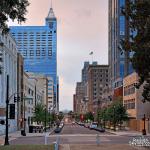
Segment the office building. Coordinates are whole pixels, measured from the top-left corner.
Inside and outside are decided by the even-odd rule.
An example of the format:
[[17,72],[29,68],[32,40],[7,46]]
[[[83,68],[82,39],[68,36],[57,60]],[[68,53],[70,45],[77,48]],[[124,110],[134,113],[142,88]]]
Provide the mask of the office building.
[[128,22],[123,15],[121,9],[122,11],[122,7],[126,8],[126,0],[109,0],[109,28],[108,26],[109,32],[109,66],[110,82],[111,88],[112,86],[113,96],[114,98],[118,96],[122,96],[123,94],[123,87],[122,89],[123,83],[123,78],[127,75],[133,72],[132,66],[131,63],[128,58],[131,57],[132,57],[132,53],[124,52],[123,53],[120,49],[120,42],[123,38],[124,39],[128,38],[129,31]]
[[94,65],[94,63],[91,65],[89,65],[88,72],[88,111],[94,113],[92,114],[96,114],[98,110],[99,109],[101,108],[102,100],[103,88],[107,86],[108,86],[109,81],[108,72],[108,65],[98,65],[96,62]]
[[[48,15],[45,20],[45,25],[43,26],[15,26],[11,27],[11,32],[13,36],[17,42],[18,49],[21,54],[23,55],[24,59],[24,70],[28,72],[32,72],[40,74],[42,74],[48,77],[53,78],[54,87],[53,106],[55,106],[55,110],[58,111],[59,100],[57,99],[59,98],[58,93],[59,89],[57,89],[59,86],[57,74],[57,20],[55,16],[52,8],[50,8]],[[47,82],[51,82],[50,80]]]
[[28,130],[29,125],[33,124],[34,120],[33,121],[35,107],[37,103],[42,103],[44,101],[45,95],[44,90],[43,92],[44,85],[42,85],[43,88],[37,84],[38,80],[35,78],[30,77],[27,73],[24,72],[24,93],[23,91],[24,98],[24,102],[23,106],[24,110],[23,111],[24,113],[23,118],[25,118],[25,123],[23,123]]
[[142,98],[143,86],[144,84],[138,89],[137,90],[135,86],[138,82],[139,78],[136,72],[133,73],[125,77],[123,81],[123,103],[127,111],[129,118],[127,125],[130,129],[138,131],[142,131],[144,127],[144,122],[143,118],[145,113],[145,123],[146,131],[149,132],[150,132],[150,122],[149,118],[150,114],[150,103],[148,102],[143,103],[143,96]]
[[23,101],[24,103],[23,95],[23,91],[24,85],[23,81],[25,80],[23,80],[24,74],[24,69],[23,71],[24,65],[24,61],[22,55],[19,53],[17,53],[17,91],[18,95],[17,95],[19,98],[20,99],[17,103],[17,113],[18,111],[17,116],[17,126],[19,131],[22,127],[23,129],[23,124],[22,120],[23,116]]
[[[0,65],[2,68],[0,75],[0,120],[5,120],[6,118],[6,99],[7,75],[9,76],[9,84],[8,82],[9,88],[9,93],[8,95],[9,99],[9,103],[14,104],[14,96],[17,91],[17,53],[17,48],[16,43],[12,36],[10,34],[4,35],[0,32],[0,61]],[[9,119],[8,123],[9,125],[9,132],[13,132],[17,130],[17,104],[15,104],[15,119]],[[5,125],[0,125],[0,134],[4,134],[5,132]]]

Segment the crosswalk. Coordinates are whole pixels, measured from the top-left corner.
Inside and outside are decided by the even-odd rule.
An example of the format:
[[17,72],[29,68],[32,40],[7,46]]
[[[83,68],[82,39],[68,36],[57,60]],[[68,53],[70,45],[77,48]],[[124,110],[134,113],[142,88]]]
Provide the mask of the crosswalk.
[[80,128],[84,127],[76,124],[71,124],[73,125],[69,125],[69,127],[74,128]]

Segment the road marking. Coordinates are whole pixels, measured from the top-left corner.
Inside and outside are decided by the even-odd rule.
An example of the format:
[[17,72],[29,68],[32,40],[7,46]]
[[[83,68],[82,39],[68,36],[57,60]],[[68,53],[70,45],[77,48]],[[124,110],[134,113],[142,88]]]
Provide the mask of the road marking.
[[[48,137],[59,137],[57,136],[64,137],[68,137],[66,136],[73,137],[79,136],[82,137],[88,137],[86,136],[91,137],[96,137],[97,135],[98,134],[58,134],[56,135],[51,135]],[[100,137],[104,137],[107,136],[105,137],[110,136],[118,136],[116,135],[110,135],[104,134],[100,135],[102,134],[99,135]]]

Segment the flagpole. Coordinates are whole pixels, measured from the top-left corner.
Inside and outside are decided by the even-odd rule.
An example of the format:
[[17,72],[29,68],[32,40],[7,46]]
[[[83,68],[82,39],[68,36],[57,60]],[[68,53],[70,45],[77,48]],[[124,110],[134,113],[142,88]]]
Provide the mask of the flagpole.
[[92,51],[88,54],[91,55],[91,60],[93,64],[93,51]]

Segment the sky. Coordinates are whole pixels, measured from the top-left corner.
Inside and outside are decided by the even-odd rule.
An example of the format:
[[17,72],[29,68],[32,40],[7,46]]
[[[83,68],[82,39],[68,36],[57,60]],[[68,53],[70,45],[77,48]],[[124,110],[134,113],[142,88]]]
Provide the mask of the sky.
[[[52,5],[58,23],[57,28],[58,29],[57,34],[57,44],[58,74],[60,82],[60,110],[73,110],[73,95],[75,92],[76,82],[81,82],[81,70],[83,67],[85,61],[92,61],[92,57],[88,54],[93,50],[93,60],[98,62],[100,64],[108,64],[108,0],[53,0]],[[28,8],[28,12],[26,16],[27,20],[24,24],[23,22],[22,25],[45,25],[45,18],[48,14],[49,9],[51,6],[51,0],[29,0],[30,4]],[[10,21],[8,25],[16,25],[18,24]]]

